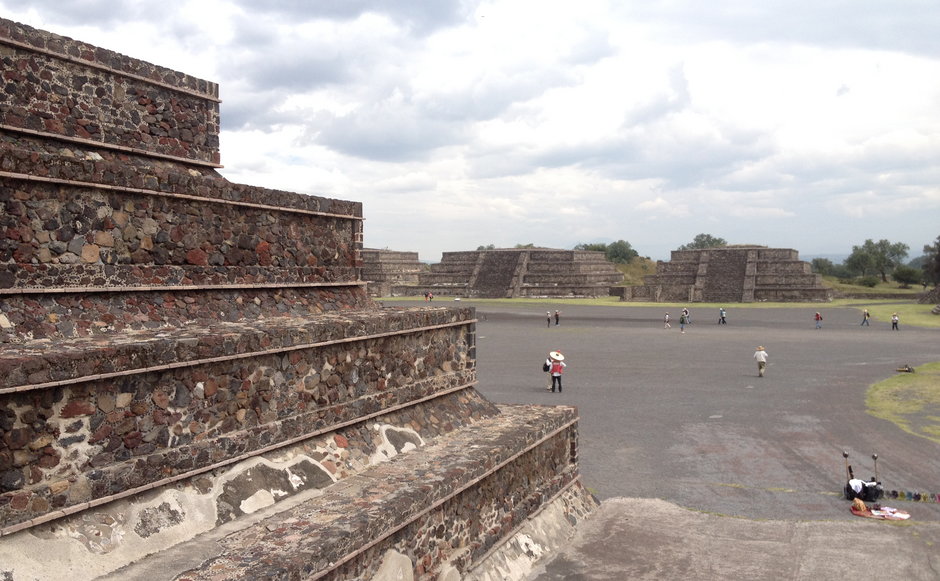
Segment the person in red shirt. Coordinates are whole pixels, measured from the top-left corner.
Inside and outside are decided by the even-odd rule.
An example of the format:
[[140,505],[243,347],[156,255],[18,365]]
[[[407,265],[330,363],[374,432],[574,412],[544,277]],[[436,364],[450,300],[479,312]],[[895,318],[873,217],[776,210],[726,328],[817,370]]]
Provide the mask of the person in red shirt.
[[558,393],[562,392],[562,375],[566,366],[564,362],[564,355],[558,351],[551,351],[546,362],[549,366],[549,372],[552,378],[551,392],[554,392],[557,384]]

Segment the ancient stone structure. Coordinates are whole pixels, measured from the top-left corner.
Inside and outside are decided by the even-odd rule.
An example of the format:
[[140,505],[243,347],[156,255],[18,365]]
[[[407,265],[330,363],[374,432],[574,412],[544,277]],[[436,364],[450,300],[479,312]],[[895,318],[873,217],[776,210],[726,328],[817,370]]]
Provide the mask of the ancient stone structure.
[[672,251],[670,262],[658,261],[656,274],[644,278],[645,285],[626,288],[623,300],[665,302],[708,302],[723,303],[769,301],[828,301],[832,291],[822,285],[821,276],[812,273],[810,264],[799,260],[798,251],[790,249],[777,249],[755,246],[734,246],[699,250]]
[[[418,579],[471,578],[540,508],[553,507],[574,521],[594,506],[577,479],[577,412],[571,408],[499,407],[475,391],[475,312],[465,308],[380,309],[367,296],[361,270],[362,206],[358,203],[232,184],[218,174],[218,91],[214,84],[59,36],[0,19],[0,56],[3,90],[0,100],[0,579],[91,579],[135,562],[156,562],[161,579],[373,578],[396,566]],[[194,561],[177,556],[188,547],[200,552]],[[120,572],[115,578],[142,578],[148,575]]]
[[421,274],[419,287],[396,286],[392,291],[397,294],[421,294],[429,289],[436,295],[488,298],[541,297],[587,297],[608,296],[610,287],[622,281],[624,276],[604,257],[603,252],[533,248],[529,249],[504,249],[450,252],[443,253],[441,262],[431,265],[430,271]]
[[368,291],[371,296],[393,296],[393,288],[398,286],[413,287],[419,286],[419,274],[426,269],[419,260],[418,252],[407,252],[382,249],[373,249],[363,248],[362,253],[362,279],[368,282]]

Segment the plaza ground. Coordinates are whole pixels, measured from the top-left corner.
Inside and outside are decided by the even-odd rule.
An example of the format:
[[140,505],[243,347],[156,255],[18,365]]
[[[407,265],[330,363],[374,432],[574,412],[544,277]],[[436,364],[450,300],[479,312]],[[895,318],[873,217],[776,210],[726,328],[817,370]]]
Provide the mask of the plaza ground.
[[[596,516],[582,525],[571,546],[531,579],[664,579],[693,575],[700,579],[759,579],[878,578],[883,570],[900,579],[937,579],[940,570],[940,504],[884,501],[913,515],[904,525],[854,517],[841,495],[845,471],[842,450],[848,451],[857,475],[868,478],[873,472],[872,452],[879,454],[879,476],[887,489],[940,493],[940,446],[866,413],[865,395],[869,385],[896,374],[896,367],[940,360],[940,331],[903,326],[894,332],[886,320],[861,328],[859,309],[814,307],[728,309],[728,325],[716,325],[717,309],[692,309],[693,324],[681,335],[674,307],[672,329],[663,329],[662,317],[667,307],[611,307],[510,303],[478,304],[478,389],[494,402],[577,405],[580,413],[580,465],[583,483],[604,503]],[[548,392],[541,364],[552,349],[564,352],[568,365],[562,394]],[[759,379],[752,353],[762,344],[770,355],[766,377]],[[561,325],[546,327],[545,310],[562,310]],[[824,313],[823,329],[814,329],[814,310]]]

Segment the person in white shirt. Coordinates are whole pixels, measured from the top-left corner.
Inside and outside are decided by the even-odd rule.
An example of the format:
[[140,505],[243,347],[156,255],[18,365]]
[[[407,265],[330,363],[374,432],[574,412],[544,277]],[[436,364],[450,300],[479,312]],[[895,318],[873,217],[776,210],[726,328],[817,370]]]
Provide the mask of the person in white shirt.
[[768,358],[768,354],[763,346],[758,346],[754,354],[754,358],[757,362],[758,368],[758,376],[763,378]]

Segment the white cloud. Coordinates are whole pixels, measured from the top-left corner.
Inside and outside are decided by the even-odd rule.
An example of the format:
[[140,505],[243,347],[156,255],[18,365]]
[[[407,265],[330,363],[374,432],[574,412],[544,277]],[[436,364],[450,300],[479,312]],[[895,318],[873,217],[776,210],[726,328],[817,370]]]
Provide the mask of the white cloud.
[[718,4],[679,0],[667,3],[557,0],[419,1],[186,0],[162,11],[143,1],[62,3],[51,0],[0,0],[0,15],[217,82],[222,86],[222,172],[233,181],[364,202],[366,245],[419,251],[423,259],[488,243],[570,247],[578,242],[627,240],[642,254],[660,258],[703,231],[730,241],[793,247],[807,253],[843,253],[867,238],[886,238],[918,249],[936,238],[940,187],[940,11],[914,1],[837,3],[727,0]]

